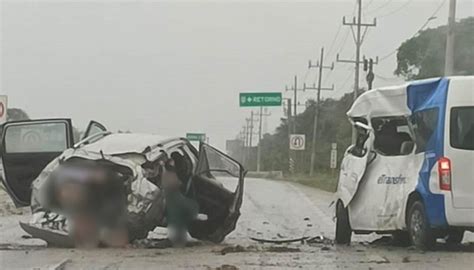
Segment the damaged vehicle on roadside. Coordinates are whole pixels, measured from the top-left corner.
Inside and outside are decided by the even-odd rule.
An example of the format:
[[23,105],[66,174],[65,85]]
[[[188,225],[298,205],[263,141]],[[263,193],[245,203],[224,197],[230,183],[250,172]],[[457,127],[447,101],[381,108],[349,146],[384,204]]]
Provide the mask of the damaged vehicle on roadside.
[[413,81],[403,85],[370,90],[361,95],[354,103],[347,114],[356,131],[356,143],[348,148],[341,164],[336,203],[336,243],[350,244],[352,233],[361,234],[375,233],[386,234],[393,234],[395,242],[402,244],[412,244],[421,249],[434,249],[437,239],[444,239],[447,244],[460,244],[466,231],[474,231],[474,94],[474,76],[460,76]]
[[91,121],[79,142],[74,143],[72,120],[66,119],[45,119],[7,122],[3,126],[1,156],[3,168],[3,181],[7,191],[17,207],[31,206],[32,216],[30,223],[19,223],[23,229],[34,237],[45,240],[49,245],[68,247],[78,246],[78,235],[86,236],[95,233],[98,246],[114,246],[113,240],[121,239],[129,242],[144,238],[157,227],[167,227],[166,208],[167,202],[163,186],[164,164],[173,159],[173,169],[180,181],[179,190],[185,199],[196,203],[198,214],[206,218],[194,218],[188,228],[189,235],[200,240],[220,242],[235,229],[242,202],[245,171],[241,164],[210,145],[200,141],[199,151],[186,138],[171,138],[149,134],[125,133],[111,133],[100,123]]

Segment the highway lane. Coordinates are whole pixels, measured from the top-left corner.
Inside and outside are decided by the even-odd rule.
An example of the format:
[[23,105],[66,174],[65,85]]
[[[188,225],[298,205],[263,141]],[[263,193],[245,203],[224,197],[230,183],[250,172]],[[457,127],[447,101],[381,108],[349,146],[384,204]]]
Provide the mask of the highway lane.
[[[45,248],[40,240],[22,238],[23,233],[16,224],[19,218],[25,219],[25,216],[8,216],[0,218],[1,233],[0,242],[0,269],[51,269],[62,263],[63,269],[145,269],[149,268],[172,269],[313,269],[336,269],[340,268],[357,269],[443,269],[447,268],[460,269],[471,269],[474,262],[472,245],[466,245],[460,250],[455,251],[444,248],[434,252],[426,252],[383,244],[370,244],[370,242],[381,237],[373,235],[354,237],[351,246],[334,246],[331,240],[334,236],[334,223],[332,219],[332,209],[328,207],[332,199],[331,193],[289,182],[249,178],[245,183],[245,195],[241,211],[242,215],[235,231],[228,236],[224,243],[217,245],[209,243],[194,243],[193,247],[181,248],[153,249],[137,248],[85,250]],[[321,236],[325,240],[310,244],[298,242],[287,244],[263,244],[249,239],[254,238],[277,240]],[[163,237],[166,230],[158,229],[149,237]],[[468,234],[467,240],[472,241],[472,234]]]

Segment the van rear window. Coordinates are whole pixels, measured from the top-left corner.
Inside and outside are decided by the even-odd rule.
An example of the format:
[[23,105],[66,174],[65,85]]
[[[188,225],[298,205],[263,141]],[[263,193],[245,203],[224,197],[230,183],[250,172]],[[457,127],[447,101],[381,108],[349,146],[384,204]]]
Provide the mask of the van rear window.
[[468,150],[474,150],[474,105],[469,107],[454,107],[451,109],[450,126],[450,143],[453,148],[463,149]]
[[416,145],[416,153],[425,152],[428,142],[432,136],[438,125],[438,116],[439,112],[438,108],[432,108],[416,112],[412,117],[412,122],[414,126]]

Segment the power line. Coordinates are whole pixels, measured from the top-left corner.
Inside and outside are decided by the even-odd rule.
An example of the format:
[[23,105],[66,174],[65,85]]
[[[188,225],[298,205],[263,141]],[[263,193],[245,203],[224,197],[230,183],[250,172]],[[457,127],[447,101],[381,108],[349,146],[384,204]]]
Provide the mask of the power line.
[[367,15],[373,13],[374,13],[379,10],[380,10],[390,4],[393,0],[387,0],[389,1],[385,2],[385,4],[383,4],[380,6],[371,10],[368,11],[364,14]]
[[403,5],[398,8],[387,13],[376,17],[381,18],[393,15],[394,14],[405,8],[407,6],[412,2],[414,1],[412,0],[407,0]]
[[363,9],[367,9],[372,3],[374,0],[370,0],[365,6]]
[[[435,10],[431,16],[427,18],[427,19],[421,27],[409,38],[407,39],[410,39],[414,37],[424,29],[428,24],[431,20],[433,20],[442,7],[443,7],[447,0],[443,0],[440,4]],[[382,57],[381,57],[379,61],[382,61],[388,58],[394,54],[398,51],[398,48],[395,49],[386,55]]]

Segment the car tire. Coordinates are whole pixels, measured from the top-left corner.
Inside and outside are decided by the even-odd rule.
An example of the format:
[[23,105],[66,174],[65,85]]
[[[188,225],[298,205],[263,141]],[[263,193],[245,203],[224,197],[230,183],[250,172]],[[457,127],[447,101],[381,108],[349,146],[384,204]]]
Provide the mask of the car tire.
[[447,236],[446,239],[446,243],[451,244],[459,244],[461,243],[464,236],[464,230],[458,229],[453,229],[449,231]]
[[414,246],[420,249],[425,250],[433,249],[436,243],[436,239],[428,221],[427,217],[423,203],[419,201],[415,201],[411,206],[408,216],[407,224],[410,240]]
[[352,231],[349,220],[348,210],[346,206],[345,208],[343,204],[340,200],[337,204],[336,209],[336,238],[335,240],[336,244],[350,244],[351,241]]

